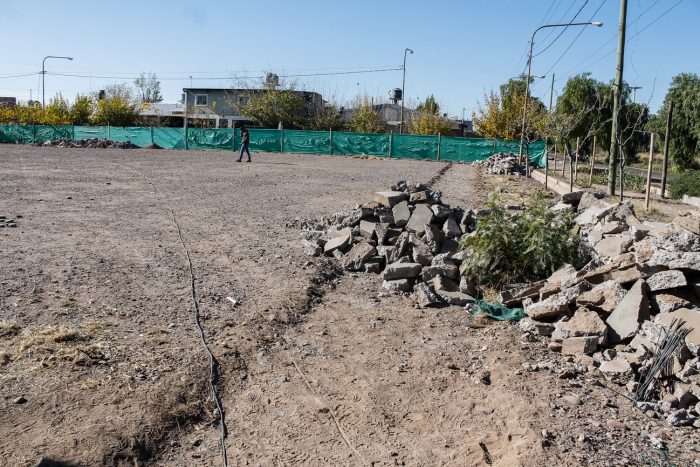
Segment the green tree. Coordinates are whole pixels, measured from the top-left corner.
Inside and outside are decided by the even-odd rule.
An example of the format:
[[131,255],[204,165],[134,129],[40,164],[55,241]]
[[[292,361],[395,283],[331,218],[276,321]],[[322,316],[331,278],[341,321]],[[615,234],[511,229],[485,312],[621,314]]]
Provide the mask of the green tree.
[[416,115],[409,119],[408,126],[409,132],[413,134],[426,135],[448,134],[452,129],[452,122],[447,118],[436,113],[424,112]]
[[134,126],[139,116],[139,111],[136,105],[119,96],[112,97],[98,100],[95,111],[91,118],[91,123],[95,125],[106,125],[127,127],[128,126]]
[[89,123],[95,107],[94,102],[90,96],[86,95],[82,95],[78,94],[71,108],[70,115],[71,125],[85,125]]
[[[477,133],[483,137],[507,139],[520,139],[523,107],[525,102],[525,77],[518,79],[512,79],[500,86],[500,93],[492,91],[484,96],[484,102],[478,104],[478,109],[473,118]],[[542,136],[545,130],[546,116],[544,106],[540,100],[529,95],[527,108],[525,137],[528,141],[536,139]]]
[[664,102],[657,115],[650,119],[648,126],[650,130],[660,134],[662,141],[664,137],[670,101],[674,103],[672,128],[669,151],[672,162],[676,167],[682,170],[690,169],[698,165],[696,159],[700,154],[700,75],[692,73],[682,73],[673,77],[671,85],[665,97]]
[[341,112],[339,108],[334,105],[327,105],[321,109],[312,113],[304,127],[313,130],[332,130],[337,131],[343,129],[344,125],[341,118]]
[[71,124],[70,106],[68,102],[63,98],[61,94],[59,94],[55,97],[50,99],[49,103],[43,111],[40,119],[40,123],[46,125],[67,125]]
[[370,103],[364,102],[357,107],[353,113],[349,127],[353,132],[366,133],[381,133],[386,131],[386,125],[379,114]]
[[141,103],[156,103],[162,101],[162,96],[160,88],[161,84],[157,77],[157,75],[153,73],[146,74],[142,72],[139,77],[134,80],[134,86],[136,87]]
[[266,128],[276,128],[280,122],[286,128],[301,128],[305,126],[305,121],[308,116],[309,111],[309,107],[303,96],[290,89],[274,89],[272,88],[256,94],[241,108],[241,115],[249,119],[254,121],[259,125]]
[[420,103],[415,109],[420,112],[424,112],[432,114],[439,114],[440,107],[435,98],[432,94],[426,98],[424,102]]

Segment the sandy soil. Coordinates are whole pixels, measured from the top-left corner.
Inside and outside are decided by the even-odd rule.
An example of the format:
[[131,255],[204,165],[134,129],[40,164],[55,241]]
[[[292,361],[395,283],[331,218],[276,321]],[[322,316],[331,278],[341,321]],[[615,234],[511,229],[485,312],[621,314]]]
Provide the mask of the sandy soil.
[[[643,432],[663,437],[675,462],[683,464],[697,459],[698,437],[646,418],[623,398],[575,371],[574,364],[546,351],[543,343],[523,343],[516,325],[475,320],[458,307],[419,311],[406,297],[382,295],[378,276],[339,273],[332,263],[303,256],[296,218],[318,218],[369,200],[372,193],[400,179],[427,181],[446,165],[442,163],[312,156],[255,154],[253,164],[236,164],[231,154],[212,152],[93,150],[0,146],[0,213],[17,219],[18,227],[0,229],[0,436],[0,465],[33,466],[43,457],[67,465],[222,465],[218,415],[208,393],[209,363],[194,325],[187,260],[172,216],[173,212],[193,262],[197,296],[207,340],[220,365],[218,386],[229,432],[225,442],[230,465],[450,465],[637,464],[660,457]],[[453,165],[436,183],[446,202],[466,207],[483,205],[489,188],[501,184],[515,203],[537,186],[535,182],[505,177],[485,178],[469,166]],[[540,363],[538,371],[522,367],[526,363]]]

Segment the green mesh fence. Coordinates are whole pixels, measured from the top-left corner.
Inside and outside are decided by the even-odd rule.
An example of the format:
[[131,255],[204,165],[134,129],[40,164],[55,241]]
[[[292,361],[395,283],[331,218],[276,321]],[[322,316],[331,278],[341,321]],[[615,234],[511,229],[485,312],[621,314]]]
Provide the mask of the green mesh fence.
[[[250,150],[256,152],[284,152],[314,154],[359,155],[363,154],[401,159],[421,159],[463,162],[471,162],[484,159],[497,152],[519,152],[519,142],[488,139],[410,135],[374,134],[339,132],[263,129],[250,129]],[[123,142],[128,141],[142,148],[154,144],[165,149],[221,150],[236,151],[241,147],[240,129],[187,128],[125,127],[51,126],[32,126],[0,125],[0,143],[21,144],[41,143],[48,140],[97,138]],[[536,141],[525,145],[530,161],[544,168],[546,149],[544,141]]]

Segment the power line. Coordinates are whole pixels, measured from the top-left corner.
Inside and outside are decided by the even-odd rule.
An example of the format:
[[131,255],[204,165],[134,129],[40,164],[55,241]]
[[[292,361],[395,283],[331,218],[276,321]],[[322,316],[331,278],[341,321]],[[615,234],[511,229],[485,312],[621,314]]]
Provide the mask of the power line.
[[[552,9],[556,3],[557,7],[561,4],[561,0],[553,0],[545,15],[543,19],[538,26],[539,27],[545,24],[549,17],[550,13],[554,13]],[[527,56],[528,52],[528,46],[526,46],[521,57],[518,61],[512,74],[515,75],[515,74],[521,63]]]
[[[547,50],[567,31],[569,26],[563,28],[554,40],[547,45],[544,49],[533,55],[533,58],[539,56]],[[570,23],[574,22],[578,16],[588,3],[589,0],[586,0],[584,3],[574,16],[569,22]]]
[[0,75],[0,79],[11,79],[15,78],[32,76],[37,75],[41,75],[41,73],[37,72],[33,73],[20,74],[12,75]]

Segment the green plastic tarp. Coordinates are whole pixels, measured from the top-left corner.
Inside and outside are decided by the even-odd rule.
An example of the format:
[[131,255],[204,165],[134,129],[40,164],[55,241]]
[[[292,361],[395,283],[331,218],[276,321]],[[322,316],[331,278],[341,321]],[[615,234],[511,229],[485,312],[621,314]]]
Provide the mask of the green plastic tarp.
[[185,144],[184,129],[181,128],[153,127],[153,140],[155,144],[164,149],[185,149]]
[[[249,129],[249,134],[250,138],[249,143],[249,150],[256,152],[280,152],[281,147],[280,130],[272,129]],[[241,149],[239,145],[237,149]]]
[[393,138],[391,152],[391,157],[405,159],[426,159],[437,160],[438,136],[394,135]]
[[283,151],[293,153],[316,154],[329,154],[330,148],[330,133],[327,131],[310,131],[284,130],[283,137]]
[[343,132],[333,132],[332,150],[332,154],[337,155],[362,155],[389,156],[389,148],[390,134],[384,134],[355,133]]
[[108,138],[108,127],[98,126],[93,127],[87,126],[76,126],[74,130],[74,136],[75,140],[78,140],[96,138],[102,140]]
[[496,140],[469,138],[442,137],[440,143],[440,160],[444,161],[467,162],[472,162],[482,160],[493,155]]
[[518,321],[524,318],[525,314],[523,308],[508,308],[502,304],[489,302],[482,300],[476,300],[469,309],[469,314],[474,315],[483,314],[493,319],[503,321]]
[[233,152],[234,148],[234,134],[232,129],[221,129],[199,128],[188,128],[187,137],[187,145],[188,149],[227,149]]

